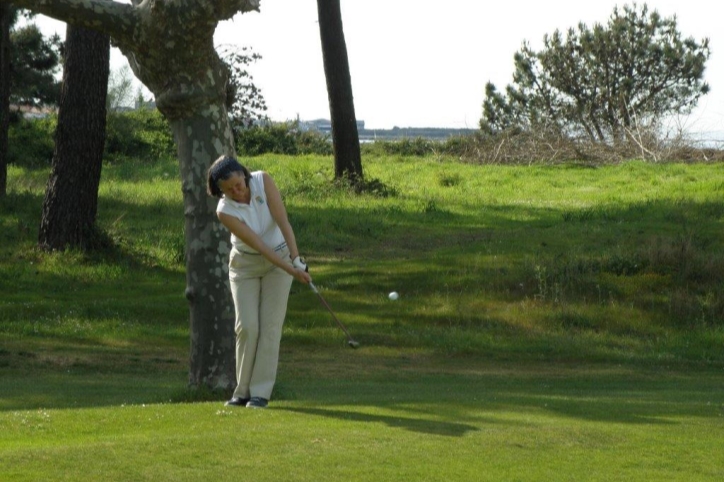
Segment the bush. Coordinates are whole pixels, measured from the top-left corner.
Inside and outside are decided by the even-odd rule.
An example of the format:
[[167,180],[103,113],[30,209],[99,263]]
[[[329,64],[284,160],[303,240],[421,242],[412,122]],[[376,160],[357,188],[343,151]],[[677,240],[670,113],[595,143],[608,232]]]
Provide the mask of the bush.
[[461,139],[452,139],[446,143],[446,153],[454,155],[467,162],[483,164],[539,164],[584,163],[593,165],[617,163],[633,159],[638,159],[653,162],[718,162],[724,160],[724,150],[698,147],[696,142],[689,139],[682,133],[676,133],[666,136],[654,131],[632,133],[615,145],[578,138],[567,137],[552,130],[541,129],[527,131],[515,129],[495,134],[482,134]]
[[303,155],[308,154],[329,155],[333,154],[333,147],[328,137],[318,132],[312,131],[301,131],[298,127],[298,122],[271,124],[252,127],[239,132],[236,139],[236,148],[239,156],[255,156],[268,153],[288,155]]
[[54,135],[58,119],[54,115],[42,119],[25,119],[21,118],[10,124],[8,134],[8,164],[11,164],[28,168],[50,167],[54,150]]
[[[121,155],[146,160],[155,160],[159,158],[172,157],[176,155],[175,143],[168,123],[157,110],[142,109],[128,112],[112,112],[108,114],[105,149],[105,156]],[[19,118],[9,126],[8,163],[29,168],[47,167],[51,165],[54,148],[54,137],[57,124],[57,116],[51,116],[41,119],[29,119]]]
[[299,153],[298,154],[302,155],[306,154],[331,155],[333,154],[333,145],[331,139],[327,136],[321,133],[313,131],[306,131],[304,132],[299,132],[295,134],[297,141]]
[[117,154],[142,159],[156,160],[161,157],[172,157],[176,155],[176,146],[168,123],[157,110],[144,109],[125,112],[112,112],[108,114],[105,153],[112,155]]
[[363,151],[370,154],[383,155],[416,156],[424,156],[438,151],[443,143],[418,137],[416,138],[406,138],[398,140],[378,140],[372,143],[363,144]]
[[371,155],[384,156],[400,156],[423,157],[429,155],[442,155],[453,156],[459,158],[465,158],[469,157],[474,153],[479,141],[478,136],[472,135],[456,135],[451,136],[444,140],[423,138],[424,137],[396,139],[398,140],[379,140],[372,142],[362,144],[361,147],[363,153]]

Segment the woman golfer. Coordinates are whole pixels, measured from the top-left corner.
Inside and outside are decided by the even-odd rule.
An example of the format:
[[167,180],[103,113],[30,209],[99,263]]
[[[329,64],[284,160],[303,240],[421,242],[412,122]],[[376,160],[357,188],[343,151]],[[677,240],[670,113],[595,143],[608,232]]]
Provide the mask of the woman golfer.
[[207,190],[210,195],[220,198],[216,211],[220,221],[230,231],[232,247],[229,263],[229,274],[232,297],[235,305],[236,361],[237,388],[226,405],[262,408],[267,406],[276,378],[280,343],[290,289],[294,278],[306,284],[312,280],[300,258],[293,230],[288,220],[287,213],[280,194],[272,178],[264,171],[251,172],[231,156],[222,156],[213,163],[208,171]]

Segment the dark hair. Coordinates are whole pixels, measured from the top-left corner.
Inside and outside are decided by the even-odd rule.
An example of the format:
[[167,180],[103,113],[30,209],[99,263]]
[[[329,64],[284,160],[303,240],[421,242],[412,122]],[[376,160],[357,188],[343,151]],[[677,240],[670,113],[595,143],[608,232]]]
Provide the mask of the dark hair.
[[207,178],[207,194],[220,198],[223,194],[218,185],[219,181],[228,180],[234,172],[239,172],[243,173],[246,185],[248,188],[251,178],[251,174],[249,170],[238,162],[233,156],[223,155],[216,160],[209,168]]

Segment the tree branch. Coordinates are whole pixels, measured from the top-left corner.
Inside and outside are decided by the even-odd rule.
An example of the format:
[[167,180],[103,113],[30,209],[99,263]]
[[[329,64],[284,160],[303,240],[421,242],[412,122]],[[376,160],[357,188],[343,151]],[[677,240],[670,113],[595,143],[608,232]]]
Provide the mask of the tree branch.
[[[107,33],[116,41],[125,42],[132,41],[136,23],[141,9],[152,8],[157,4],[172,3],[161,0],[131,0],[132,5],[111,0],[0,0],[0,4],[12,4],[56,19],[68,23]],[[204,3],[213,9],[216,20],[226,20],[231,18],[239,12],[259,11],[260,0],[189,0],[195,3]]]
[[259,11],[260,0],[211,0],[211,2],[214,6],[216,11],[217,20],[226,20],[232,18],[236,13],[241,12],[243,13],[251,11]]
[[135,6],[110,0],[0,0],[2,4],[12,4],[18,7],[25,8],[34,12],[48,16],[67,23],[106,33],[118,40],[130,40],[136,23]]

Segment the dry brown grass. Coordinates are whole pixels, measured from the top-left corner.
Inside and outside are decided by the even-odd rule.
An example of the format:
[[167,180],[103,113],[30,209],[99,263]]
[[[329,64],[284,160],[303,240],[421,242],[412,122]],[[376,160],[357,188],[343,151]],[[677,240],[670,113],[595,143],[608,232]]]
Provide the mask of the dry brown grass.
[[552,131],[541,130],[526,132],[514,131],[506,132],[493,136],[484,136],[480,135],[448,143],[448,150],[465,162],[485,164],[511,164],[515,165],[571,163],[600,164],[612,164],[637,159],[653,162],[724,162],[724,149],[700,146],[701,142],[691,140],[683,134],[678,134],[670,138],[661,139],[651,135],[632,132],[628,132],[625,139],[614,145],[582,139],[566,137]]

